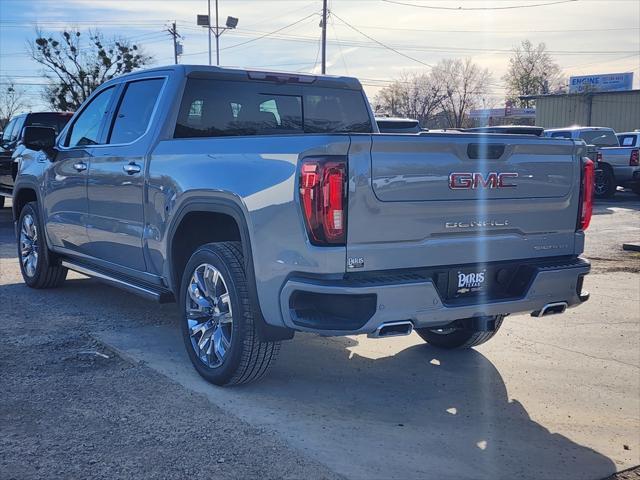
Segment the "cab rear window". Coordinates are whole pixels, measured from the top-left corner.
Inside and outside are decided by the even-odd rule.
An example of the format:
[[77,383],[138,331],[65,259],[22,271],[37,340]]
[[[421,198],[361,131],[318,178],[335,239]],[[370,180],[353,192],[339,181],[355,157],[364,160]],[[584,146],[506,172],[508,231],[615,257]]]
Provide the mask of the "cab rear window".
[[174,134],[175,138],[320,133],[372,133],[372,127],[364,97],[361,91],[296,85],[282,85],[263,82],[235,82],[197,78],[189,78],[184,92]]

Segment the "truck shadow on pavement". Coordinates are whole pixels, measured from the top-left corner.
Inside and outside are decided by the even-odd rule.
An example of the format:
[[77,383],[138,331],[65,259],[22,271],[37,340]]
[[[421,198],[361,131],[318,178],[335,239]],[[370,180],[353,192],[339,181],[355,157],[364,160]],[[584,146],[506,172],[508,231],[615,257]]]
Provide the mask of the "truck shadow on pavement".
[[[554,433],[530,417],[525,406],[536,398],[510,399],[503,377],[490,360],[477,350],[449,352],[413,342],[407,336],[399,346],[388,339],[371,341],[363,337],[328,338],[303,334],[284,344],[277,364],[262,382],[238,388],[223,389],[207,384],[195,374],[184,351],[177,324],[178,311],[174,305],[156,305],[92,280],[72,279],[56,291],[34,291],[21,284],[0,285],[0,298],[9,299],[9,309],[17,313],[26,304],[24,315],[42,322],[69,323],[69,328],[108,331],[118,350],[160,372],[189,389],[202,393],[240,418],[275,429],[297,447],[309,451],[332,469],[353,478],[576,478],[601,479],[617,471],[611,459],[560,434]],[[569,431],[573,428],[569,419],[556,421]],[[130,340],[136,349],[126,351]],[[523,371],[521,381],[526,382],[527,372]],[[549,409],[563,410],[550,403]]]

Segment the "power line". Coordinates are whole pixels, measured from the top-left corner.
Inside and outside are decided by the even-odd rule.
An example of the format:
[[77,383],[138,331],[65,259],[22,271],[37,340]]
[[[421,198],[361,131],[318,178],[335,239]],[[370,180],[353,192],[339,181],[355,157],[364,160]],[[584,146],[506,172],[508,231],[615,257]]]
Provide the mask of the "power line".
[[314,16],[319,14],[315,12],[311,14],[298,20],[276,30],[265,34],[253,39],[247,40],[249,41],[242,42],[220,49],[222,50],[226,50],[234,48],[266,38],[278,33],[284,30],[300,23]]
[[363,36],[369,39],[384,48],[394,52],[399,55],[423,65],[431,68],[432,65],[415,58],[404,53],[379,41],[351,25],[340,17],[334,13],[332,13],[333,16],[353,30],[359,33]]
[[407,3],[395,0],[381,0],[382,2],[427,9],[454,11],[473,11],[506,10],[530,8],[577,2],[578,0],[560,0],[544,3],[519,5],[495,7],[450,7],[427,5],[420,5],[411,3]]

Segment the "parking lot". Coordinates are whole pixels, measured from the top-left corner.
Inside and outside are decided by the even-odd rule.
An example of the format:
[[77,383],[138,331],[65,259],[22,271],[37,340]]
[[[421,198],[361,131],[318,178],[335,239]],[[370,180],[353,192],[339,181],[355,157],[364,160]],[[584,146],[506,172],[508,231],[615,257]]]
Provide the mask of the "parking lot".
[[593,263],[593,271],[584,284],[592,295],[588,304],[561,315],[538,319],[525,315],[511,316],[493,341],[467,352],[442,352],[423,343],[417,335],[387,339],[369,339],[365,336],[330,338],[302,334],[284,344],[277,365],[263,381],[243,387],[220,389],[204,382],[189,364],[178,330],[178,309],[173,305],[157,305],[73,273],[60,290],[29,290],[22,282],[16,256],[10,208],[0,210],[0,392],[0,478],[117,478],[143,475],[150,478],[372,478],[601,479],[640,463],[640,254],[621,250],[624,242],[640,243],[640,196],[621,191],[613,200],[597,203],[586,246],[586,255]]

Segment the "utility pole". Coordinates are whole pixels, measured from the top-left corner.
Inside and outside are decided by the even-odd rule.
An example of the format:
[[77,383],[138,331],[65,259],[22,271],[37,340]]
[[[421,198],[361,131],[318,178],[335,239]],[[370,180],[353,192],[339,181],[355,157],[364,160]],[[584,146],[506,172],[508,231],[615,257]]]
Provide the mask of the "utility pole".
[[327,6],[328,0],[323,0],[322,26],[322,50],[321,73],[326,75],[326,40],[327,18]]
[[[211,67],[212,63],[212,54],[211,33],[210,21],[211,15],[211,0],[208,0],[208,17],[209,21],[208,32],[208,56],[209,64]],[[217,0],[216,0],[216,4],[217,4]]]
[[220,65],[219,48],[219,39],[220,35],[219,28],[218,2],[218,0],[215,0],[215,11],[216,31],[215,35],[216,37],[216,65],[218,66]]
[[182,53],[181,46],[178,42],[178,38],[183,38],[178,34],[175,20],[171,25],[166,31],[171,35],[173,39],[174,53],[174,63],[178,65],[178,55]]

